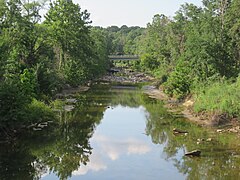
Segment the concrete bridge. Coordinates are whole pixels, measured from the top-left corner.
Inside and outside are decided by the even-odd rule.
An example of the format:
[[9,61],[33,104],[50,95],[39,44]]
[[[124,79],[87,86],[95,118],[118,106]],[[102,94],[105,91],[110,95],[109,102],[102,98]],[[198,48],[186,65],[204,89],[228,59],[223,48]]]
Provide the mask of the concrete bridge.
[[139,56],[137,55],[110,55],[108,56],[109,60],[113,61],[118,60],[128,61],[135,60],[139,60]]

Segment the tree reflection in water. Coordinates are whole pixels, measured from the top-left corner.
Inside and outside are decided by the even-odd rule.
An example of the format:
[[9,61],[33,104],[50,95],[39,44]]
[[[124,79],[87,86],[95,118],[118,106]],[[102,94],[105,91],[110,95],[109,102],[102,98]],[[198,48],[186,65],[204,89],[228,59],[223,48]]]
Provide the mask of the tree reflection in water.
[[[104,113],[107,108],[116,106],[120,104],[125,107],[136,107],[143,106],[146,110],[146,127],[145,132],[151,139],[154,144],[160,144],[164,145],[163,153],[165,161],[171,162],[178,170],[180,174],[185,174],[188,179],[234,179],[240,176],[240,157],[239,145],[236,135],[216,134],[211,130],[197,126],[183,119],[177,114],[167,112],[162,102],[149,98],[145,95],[134,90],[122,90],[112,89],[106,86],[102,87],[97,86],[88,92],[77,96],[77,101],[75,108],[72,112],[59,111],[59,122],[54,125],[48,127],[42,131],[30,132],[21,135],[21,138],[13,143],[0,145],[0,179],[38,179],[51,172],[55,174],[61,179],[67,179],[82,166],[89,162],[92,149],[89,141],[92,136],[97,125],[100,124]],[[201,158],[192,158],[184,157],[184,152],[198,148],[203,152]],[[189,131],[188,136],[175,136],[172,132],[173,127]],[[196,143],[199,138],[207,139],[212,138],[211,142],[204,141],[199,144]]]
[[[156,144],[164,144],[164,148],[165,160],[173,162],[174,166],[178,169],[180,173],[187,175],[187,179],[236,179],[236,177],[240,177],[240,157],[239,159],[240,152],[240,148],[236,135],[218,134],[214,133],[211,129],[204,128],[189,122],[177,114],[170,113],[163,107],[163,103],[152,99],[153,103],[148,103],[144,105],[149,113],[146,124],[146,134],[152,137],[152,142]],[[199,158],[194,158],[184,157],[184,152],[199,148],[202,152],[202,156]],[[173,128],[177,128],[189,131],[188,135],[181,135],[177,136],[173,134]],[[204,140],[201,143],[197,144],[199,138]],[[205,141],[209,138],[214,139],[211,141]]]
[[84,96],[78,96],[79,100],[74,111],[73,112],[59,111],[59,122],[52,126],[42,131],[36,132],[30,132],[21,136],[21,138],[13,144],[8,144],[8,146],[0,146],[0,170],[1,168],[0,179],[38,179],[45,173],[53,172],[61,179],[66,179],[71,176],[73,171],[77,170],[82,164],[85,165],[89,162],[89,156],[92,151],[89,141],[94,132],[95,126],[99,123],[102,118],[105,107],[97,107],[92,100],[90,100]]

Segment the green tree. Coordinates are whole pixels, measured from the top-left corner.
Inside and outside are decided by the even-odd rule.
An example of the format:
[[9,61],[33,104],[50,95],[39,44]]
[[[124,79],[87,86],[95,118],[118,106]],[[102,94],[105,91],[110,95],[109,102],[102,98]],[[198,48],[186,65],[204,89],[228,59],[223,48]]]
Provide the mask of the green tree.
[[93,75],[92,78],[94,78],[94,76],[98,76],[104,73],[109,66],[108,55],[108,49],[107,34],[105,30],[101,28],[98,28],[92,27],[90,33],[91,38],[94,43],[93,44],[92,48],[93,56],[92,54],[93,62],[93,63],[91,67],[91,74]]
[[155,69],[159,68],[160,64],[169,64],[171,56],[170,57],[170,52],[168,46],[168,42],[167,38],[168,34],[168,26],[170,22],[170,20],[164,15],[157,15],[159,14],[155,15],[151,24],[149,23],[147,27],[147,32],[145,38],[145,44],[143,47],[145,50],[144,54],[145,53],[151,54],[155,62],[152,63],[155,64],[159,64],[159,66],[155,66]]
[[229,41],[229,47],[228,52],[229,50],[232,55],[232,59],[233,58],[235,63],[234,66],[237,70],[237,72],[239,72],[240,58],[240,34],[239,30],[240,26],[240,19],[239,21],[240,14],[239,10],[240,2],[237,0],[233,0],[229,7],[228,11],[226,13],[226,22],[227,32],[230,38]]
[[90,62],[92,53],[91,48],[93,42],[91,41],[90,37],[89,28],[88,24],[90,23],[89,18],[89,14],[86,10],[82,12],[80,6],[70,1],[61,0],[57,0],[50,4],[50,9],[45,17],[46,19],[44,22],[48,28],[48,31],[52,40],[53,45],[58,63],[58,68],[60,71],[64,70],[64,75],[69,83],[73,85],[79,84],[87,78],[89,74],[89,67],[92,63]]

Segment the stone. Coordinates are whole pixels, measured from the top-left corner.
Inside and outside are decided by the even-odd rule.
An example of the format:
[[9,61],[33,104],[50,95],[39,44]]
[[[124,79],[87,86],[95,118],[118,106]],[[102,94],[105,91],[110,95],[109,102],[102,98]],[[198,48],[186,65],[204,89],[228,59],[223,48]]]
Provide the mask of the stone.
[[65,111],[69,111],[68,112],[73,110],[74,108],[74,106],[72,105],[65,105],[64,108]]
[[217,129],[216,132],[221,133],[225,131],[222,129]]
[[209,138],[205,141],[210,142],[212,141],[212,138]]
[[229,129],[229,132],[236,133],[239,131],[235,129]]
[[67,104],[68,103],[76,103],[77,101],[77,100],[73,98],[70,98],[65,100]]
[[185,156],[200,156],[201,155],[201,151],[199,150],[195,150],[185,153]]
[[184,134],[189,132],[182,130],[174,128],[173,131],[174,134]]
[[33,128],[34,131],[41,131],[43,129],[41,128]]

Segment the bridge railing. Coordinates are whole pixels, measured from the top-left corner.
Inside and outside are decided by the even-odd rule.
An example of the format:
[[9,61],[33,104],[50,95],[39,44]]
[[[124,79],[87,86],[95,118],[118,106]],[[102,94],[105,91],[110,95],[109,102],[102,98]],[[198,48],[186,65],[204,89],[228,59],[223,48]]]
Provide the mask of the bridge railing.
[[107,57],[111,60],[134,60],[139,59],[139,56],[137,55],[110,55]]

